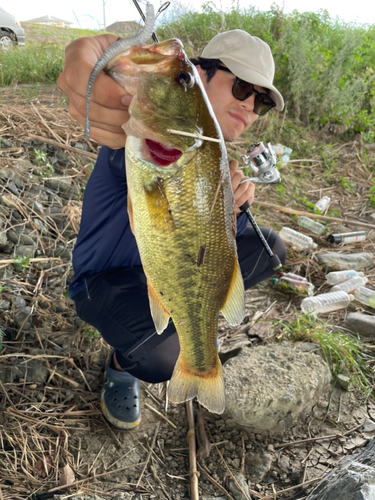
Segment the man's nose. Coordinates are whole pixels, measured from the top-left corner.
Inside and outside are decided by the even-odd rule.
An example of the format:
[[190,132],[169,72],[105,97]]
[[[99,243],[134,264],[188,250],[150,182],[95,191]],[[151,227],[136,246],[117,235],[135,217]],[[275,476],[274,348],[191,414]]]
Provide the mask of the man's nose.
[[241,106],[247,110],[248,112],[252,112],[254,109],[255,93],[253,93],[253,94],[243,101],[241,101]]

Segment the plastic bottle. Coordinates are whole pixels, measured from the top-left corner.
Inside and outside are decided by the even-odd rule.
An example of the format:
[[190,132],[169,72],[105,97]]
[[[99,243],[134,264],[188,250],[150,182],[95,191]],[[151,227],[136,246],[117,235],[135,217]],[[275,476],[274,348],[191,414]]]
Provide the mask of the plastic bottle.
[[307,281],[295,280],[288,277],[283,276],[279,278],[273,278],[272,281],[273,284],[282,290],[297,293],[303,295],[312,296],[314,292],[314,285]]
[[289,272],[287,273],[282,272],[278,274],[278,276],[279,278],[284,277],[303,282],[307,282],[308,281],[306,277],[303,277],[299,275],[292,273]]
[[354,298],[354,296],[350,295],[343,291],[334,292],[322,294],[312,297],[308,297],[302,300],[301,304],[301,308],[304,313],[324,313],[346,308]]
[[331,285],[335,285],[351,279],[355,277],[355,276],[359,276],[363,277],[364,273],[363,272],[359,272],[353,269],[352,269],[347,270],[330,272],[325,276],[328,284]]
[[329,207],[331,200],[331,198],[327,196],[323,196],[319,201],[315,203],[314,207],[314,211],[316,212],[321,211],[319,212],[323,212]]
[[331,292],[333,292],[341,290],[346,291],[344,292],[349,293],[353,291],[359,287],[363,287],[368,281],[367,277],[356,276],[346,281],[339,284],[334,285],[331,289]]
[[280,232],[279,235],[283,241],[291,243],[292,247],[296,250],[307,250],[316,248],[317,244],[313,240],[312,238],[292,229],[287,227],[283,227]]
[[356,300],[363,304],[373,308],[375,309],[375,290],[372,290],[365,287],[359,287],[354,291],[353,295]]
[[275,155],[281,156],[281,165],[284,166],[289,162],[290,158],[290,154],[291,154],[293,150],[281,144],[277,144],[273,145],[271,143],[271,146],[272,150],[277,154]]
[[309,218],[305,216],[301,216],[297,217],[297,223],[302,227],[318,235],[322,235],[326,229],[324,225]]
[[343,243],[351,243],[363,241],[366,239],[366,235],[365,231],[355,231],[357,232],[340,233],[328,235],[327,240],[331,243],[336,243],[334,244]]
[[332,252],[333,253],[318,253],[315,257],[319,264],[326,266],[330,269],[335,270],[345,270],[349,269],[360,270],[374,265],[374,255],[366,252],[345,254]]

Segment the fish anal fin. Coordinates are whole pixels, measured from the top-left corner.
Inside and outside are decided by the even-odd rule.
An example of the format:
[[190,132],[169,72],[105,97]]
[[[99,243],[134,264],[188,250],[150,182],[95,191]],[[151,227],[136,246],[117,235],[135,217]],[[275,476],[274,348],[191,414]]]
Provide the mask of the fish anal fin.
[[226,299],[221,309],[223,315],[230,325],[234,326],[239,325],[243,321],[245,314],[245,292],[242,274],[240,268],[238,261],[236,259],[232,278]]
[[155,326],[157,333],[160,334],[164,331],[167,326],[169,321],[170,315],[166,310],[163,305],[154,289],[148,284],[148,294],[150,306],[151,313]]
[[220,414],[224,412],[225,406],[225,389],[222,371],[221,363],[218,357],[215,366],[207,372],[201,373],[195,372],[188,368],[180,354],[176,363],[173,374],[168,386],[168,396],[170,401],[174,403],[182,403],[190,400],[196,397],[198,402],[210,412]]

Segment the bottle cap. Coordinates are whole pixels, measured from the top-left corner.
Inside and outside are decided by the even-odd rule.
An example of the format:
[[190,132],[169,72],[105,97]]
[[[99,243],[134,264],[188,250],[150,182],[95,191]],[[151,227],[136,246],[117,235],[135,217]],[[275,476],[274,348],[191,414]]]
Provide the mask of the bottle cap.
[[330,234],[327,238],[327,239],[330,243],[334,243],[338,244],[338,243],[342,242],[342,238],[340,234]]

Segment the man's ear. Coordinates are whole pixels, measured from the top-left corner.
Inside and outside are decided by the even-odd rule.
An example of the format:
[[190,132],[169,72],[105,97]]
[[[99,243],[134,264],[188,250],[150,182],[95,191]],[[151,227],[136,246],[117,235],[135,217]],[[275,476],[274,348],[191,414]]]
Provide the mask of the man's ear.
[[195,66],[198,72],[200,77],[202,78],[202,76],[204,76],[206,72],[206,71],[202,69],[200,65],[197,65]]

